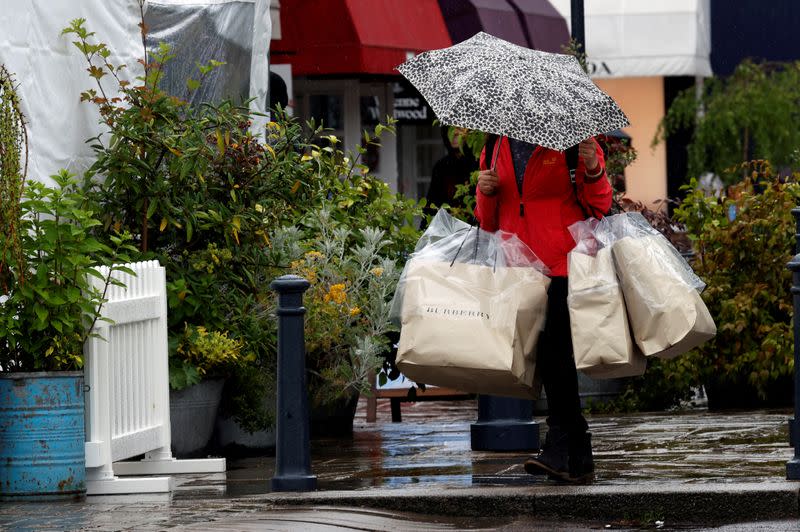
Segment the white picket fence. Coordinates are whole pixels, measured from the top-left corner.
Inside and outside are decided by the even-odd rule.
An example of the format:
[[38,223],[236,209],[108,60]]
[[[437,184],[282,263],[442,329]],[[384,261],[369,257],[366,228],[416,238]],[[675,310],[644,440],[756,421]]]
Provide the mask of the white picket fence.
[[[114,322],[97,321],[95,331],[103,338],[90,338],[85,344],[86,420],[86,446],[87,494],[155,493],[171,491],[172,477],[158,476],[180,473],[216,473],[225,471],[225,459],[175,460],[170,451],[171,442],[169,404],[166,282],[164,269],[156,260],[124,265],[135,272],[136,276],[114,271],[113,276],[124,283],[125,287],[109,285],[101,314]],[[125,462],[121,461],[143,454],[144,460]],[[121,475],[142,475],[137,478],[120,478]],[[97,286],[102,288],[103,283],[98,279],[93,279]],[[107,276],[108,268],[100,272]]]

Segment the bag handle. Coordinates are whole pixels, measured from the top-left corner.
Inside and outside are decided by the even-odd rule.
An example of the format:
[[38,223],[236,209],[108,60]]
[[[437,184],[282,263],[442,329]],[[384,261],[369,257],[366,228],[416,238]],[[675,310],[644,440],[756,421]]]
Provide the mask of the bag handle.
[[[480,229],[478,226],[474,226],[470,225],[450,264],[450,268],[453,266],[465,243],[468,237],[470,232],[474,227],[477,231],[475,241],[473,256],[473,262],[475,262],[477,258],[477,254],[479,243]],[[496,272],[497,257],[498,253],[496,249],[494,256],[492,272]]]
[[[465,235],[450,264],[451,268],[454,264],[463,247],[470,232],[474,226],[470,225]],[[475,254],[473,260],[476,258],[477,250],[477,236],[476,239],[476,243]]]

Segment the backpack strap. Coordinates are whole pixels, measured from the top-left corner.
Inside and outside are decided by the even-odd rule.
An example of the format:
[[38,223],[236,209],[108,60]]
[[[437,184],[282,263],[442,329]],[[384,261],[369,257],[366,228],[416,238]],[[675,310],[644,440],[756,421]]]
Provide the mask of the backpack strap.
[[575,187],[576,183],[576,171],[578,163],[578,145],[573,145],[565,150],[565,154],[566,162],[570,177],[570,181]]

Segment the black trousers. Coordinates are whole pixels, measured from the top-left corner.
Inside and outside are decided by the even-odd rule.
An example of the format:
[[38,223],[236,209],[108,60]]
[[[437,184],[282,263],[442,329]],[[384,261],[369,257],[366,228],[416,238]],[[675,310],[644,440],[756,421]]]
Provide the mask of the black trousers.
[[583,433],[589,428],[581,410],[576,367],[574,359],[570,327],[570,319],[567,303],[568,286],[566,277],[553,277],[548,292],[548,306],[545,327],[540,336],[537,351],[537,363],[547,397],[548,407],[547,426],[558,426],[568,433]]

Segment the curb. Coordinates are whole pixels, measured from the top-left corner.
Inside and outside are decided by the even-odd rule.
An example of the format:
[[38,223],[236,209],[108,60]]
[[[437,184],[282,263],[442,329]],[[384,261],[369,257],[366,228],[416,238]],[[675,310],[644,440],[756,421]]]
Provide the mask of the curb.
[[480,517],[522,515],[614,520],[667,520],[674,523],[727,523],[800,517],[800,483],[782,481],[771,483],[689,484],[674,482],[633,486],[570,486],[548,485],[513,488],[504,487],[436,488],[403,488],[393,489],[377,488],[361,491],[321,491],[306,493],[272,493],[247,498],[272,506],[304,506],[313,505],[359,507],[425,514]]

